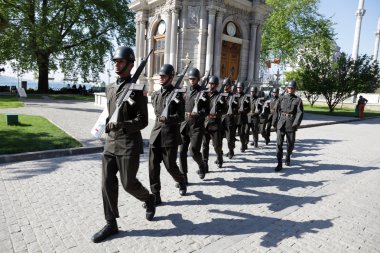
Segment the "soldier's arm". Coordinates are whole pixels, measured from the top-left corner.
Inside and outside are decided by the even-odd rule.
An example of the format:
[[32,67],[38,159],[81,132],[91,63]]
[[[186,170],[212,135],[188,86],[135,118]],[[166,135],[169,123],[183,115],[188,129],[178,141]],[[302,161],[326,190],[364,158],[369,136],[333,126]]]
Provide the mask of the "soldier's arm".
[[132,119],[122,122],[122,128],[126,128],[126,132],[135,132],[140,130],[144,128],[148,125],[148,112],[147,105],[148,101],[147,97],[143,95],[143,91],[134,91],[135,95],[133,99],[136,103],[132,106],[131,106],[127,103],[124,105],[129,107],[128,110],[135,110],[136,112],[136,117]]
[[303,109],[303,103],[301,99],[300,97],[297,105],[297,112],[295,118],[295,119],[292,126],[298,128],[301,124],[303,117],[304,110]]
[[167,118],[165,123],[168,124],[175,124],[180,123],[185,120],[185,102],[183,98],[183,94],[181,93],[177,93],[176,98],[178,102],[172,102],[169,109],[169,113],[168,118]]

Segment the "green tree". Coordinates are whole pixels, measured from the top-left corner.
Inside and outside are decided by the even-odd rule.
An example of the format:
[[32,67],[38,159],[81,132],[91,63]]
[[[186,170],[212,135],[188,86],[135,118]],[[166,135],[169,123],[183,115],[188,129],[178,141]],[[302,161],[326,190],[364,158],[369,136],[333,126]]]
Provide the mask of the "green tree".
[[[306,55],[300,69],[300,78],[304,85],[304,89],[309,89],[309,92],[317,92],[323,95],[329,108],[330,112],[333,112],[336,106],[348,98],[354,96],[360,93],[374,92],[380,85],[380,69],[377,61],[371,61],[371,58],[366,55],[361,55],[355,60],[343,52],[335,58],[333,54],[320,53],[313,52]],[[309,86],[305,85],[307,83],[313,83]]]
[[113,42],[120,44],[130,45],[134,43],[135,31],[133,19],[134,15],[127,7],[129,0],[45,0],[38,1],[32,0],[0,0],[0,6],[4,19],[8,21],[7,26],[0,33],[0,62],[13,62],[23,71],[33,71],[38,72],[38,91],[47,91],[49,86],[48,81],[49,71],[60,68],[66,76],[74,78],[79,75],[85,80],[98,78],[98,73],[103,71],[105,57],[113,52]]
[[318,8],[319,0],[268,0],[265,2],[274,9],[265,22],[263,30],[262,41],[261,56],[263,60],[275,57],[279,58],[281,63],[288,62],[297,63],[300,50],[310,48],[322,48],[331,49],[334,34],[331,20],[322,16],[318,12]]

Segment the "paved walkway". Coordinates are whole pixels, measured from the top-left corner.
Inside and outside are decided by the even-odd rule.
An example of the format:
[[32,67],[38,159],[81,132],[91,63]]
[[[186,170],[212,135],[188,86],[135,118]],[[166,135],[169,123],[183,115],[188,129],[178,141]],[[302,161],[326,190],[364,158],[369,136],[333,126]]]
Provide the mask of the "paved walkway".
[[[94,244],[90,241],[91,235],[104,225],[100,186],[101,176],[101,158],[100,153],[24,162],[0,164],[0,252],[241,252],[379,252],[380,238],[380,154],[377,147],[380,142],[379,119],[361,121],[301,129],[297,133],[297,141],[292,166],[274,174],[273,169],[276,163],[274,142],[266,147],[261,140],[257,149],[250,148],[243,154],[238,152],[241,145],[237,144],[237,154],[232,160],[227,159],[221,170],[212,164],[204,182],[195,173],[196,164],[189,159],[190,167],[188,195],[182,198],[167,172],[162,170],[162,197],[165,204],[157,208],[156,216],[152,222],[145,221],[145,214],[140,202],[121,190],[119,198],[120,216],[119,222],[120,233],[103,243]],[[141,160],[138,176],[144,185],[148,186],[148,168],[146,151]],[[304,123],[326,122],[324,117],[310,118],[307,114]],[[215,155],[211,155],[210,161],[214,161]],[[329,118],[327,123],[336,120]]]

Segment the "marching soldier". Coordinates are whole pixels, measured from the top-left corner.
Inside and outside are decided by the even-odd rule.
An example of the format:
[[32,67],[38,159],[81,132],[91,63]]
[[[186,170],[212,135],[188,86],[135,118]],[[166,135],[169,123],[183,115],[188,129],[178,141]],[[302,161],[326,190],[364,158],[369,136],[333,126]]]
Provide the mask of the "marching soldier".
[[275,112],[278,104],[279,98],[279,89],[277,88],[273,88],[272,91],[270,100],[265,101],[263,108],[263,111],[261,115],[262,126],[261,127],[261,132],[264,139],[265,139],[266,145],[268,145],[270,141],[270,135],[272,124],[274,112]]
[[229,78],[225,78],[223,82],[224,88],[224,92],[228,94],[227,99],[226,97],[227,105],[227,113],[222,115],[221,121],[222,121],[223,136],[225,136],[227,141],[229,152],[225,155],[231,160],[234,155],[235,142],[236,130],[235,115],[237,114],[238,110],[238,97],[233,93],[232,88],[232,83],[230,79]]
[[244,85],[242,82],[238,82],[236,88],[237,86],[237,94],[239,94],[240,95],[239,100],[239,105],[238,114],[236,118],[236,123],[240,139],[241,145],[241,152],[245,152],[247,148],[248,141],[249,139],[248,118],[247,114],[249,113],[250,109],[250,101],[248,96],[245,96],[244,91]]
[[[169,101],[169,98],[175,88],[172,83],[175,73],[173,66],[169,64],[164,64],[159,71],[161,89],[153,93],[151,99],[156,117],[156,121],[151,133],[150,140],[149,167],[149,174],[151,191],[156,196],[156,205],[158,205],[162,202],[160,194],[161,187],[160,176],[160,163],[163,162],[168,172],[178,184],[180,195],[185,196],[187,189],[184,175],[180,171],[178,166],[176,163],[178,146],[181,144],[180,124],[184,119],[185,104],[182,94],[178,93],[173,101]],[[161,116],[166,106],[168,106],[168,117],[166,118]]]
[[213,146],[217,157],[217,163],[219,168],[221,168],[223,164],[222,147],[222,131],[220,127],[221,121],[221,116],[226,113],[226,108],[224,98],[217,90],[218,85],[219,81],[218,77],[214,76],[210,76],[209,81],[209,86],[210,108],[210,114],[206,117],[205,122],[205,127],[206,131],[203,137],[202,151],[204,163],[206,164],[206,171],[208,171],[209,147],[210,139],[212,139]]
[[258,91],[257,87],[251,87],[250,90],[251,97],[250,98],[250,110],[248,114],[248,134],[251,128],[252,130],[253,142],[250,143],[250,145],[255,147],[256,149],[258,146],[258,139],[259,127],[260,119],[259,115],[261,111],[261,110],[258,103],[259,102],[259,98],[257,95],[257,91]]
[[187,153],[190,145],[190,152],[194,160],[198,165],[199,168],[198,173],[200,178],[203,179],[207,171],[201,153],[202,140],[205,130],[204,122],[206,117],[209,113],[209,99],[206,92],[203,89],[198,83],[200,80],[200,71],[194,67],[188,73],[190,85],[190,89],[185,95],[185,120],[181,124],[181,133],[182,143],[179,148],[180,156],[180,169],[185,178],[187,184],[188,182],[187,175],[188,171],[187,158]]
[[[91,238],[94,243],[100,242],[112,235],[118,233],[118,228],[116,218],[119,218],[118,203],[118,181],[116,175],[119,171],[121,183],[124,189],[133,196],[141,201],[145,202],[146,208],[146,220],[152,220],[155,213],[154,197],[140,182],[136,177],[140,161],[140,155],[143,151],[143,143],[140,130],[144,128],[148,125],[148,120],[147,99],[143,94],[143,90],[133,90],[132,94],[130,98],[133,103],[124,103],[119,111],[117,123],[110,123],[110,116],[106,120],[107,123],[106,130],[107,135],[102,160],[102,191],[104,212],[106,221],[106,225]],[[117,103],[117,99],[129,89],[132,89],[131,78],[130,72],[134,65],[135,57],[133,50],[128,47],[122,46],[117,49],[113,58],[115,66],[115,71],[118,76],[116,83],[107,86],[106,93],[109,115],[112,115],[116,111]]]
[[[273,126],[277,128],[277,148],[276,148],[278,164],[274,171],[278,171],[282,170],[283,147],[284,138],[286,134],[287,141],[287,151],[285,163],[288,166],[290,166],[290,158],[295,145],[296,132],[300,125],[303,118],[303,104],[301,98],[295,95],[295,91],[297,87],[296,81],[293,80],[288,83],[287,89],[287,93],[281,97],[279,99],[278,105],[272,120]],[[275,121],[278,119],[278,122]]]

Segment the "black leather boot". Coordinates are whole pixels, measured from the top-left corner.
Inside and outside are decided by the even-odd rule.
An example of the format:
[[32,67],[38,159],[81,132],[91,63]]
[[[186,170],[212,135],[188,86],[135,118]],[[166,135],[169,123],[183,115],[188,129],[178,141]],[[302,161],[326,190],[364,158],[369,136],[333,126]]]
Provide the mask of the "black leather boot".
[[149,200],[145,202],[146,206],[146,219],[149,221],[151,221],[153,218],[155,214],[156,206],[156,196],[154,194],[150,194],[149,199]]
[[[158,193],[155,193],[153,194],[155,198],[154,204],[155,202],[155,206],[159,206],[158,205],[162,204],[162,200],[161,199],[159,191]],[[147,204],[145,201],[142,206],[142,207],[146,209],[147,208]]]
[[185,196],[187,191],[187,187],[185,183],[186,182],[179,182],[179,193],[181,196]]
[[231,159],[232,159],[234,155],[234,151],[232,150],[230,150],[228,154],[228,158]]
[[281,171],[283,169],[282,162],[282,157],[278,156],[277,155],[277,159],[278,163],[275,169],[276,172]]
[[290,155],[286,155],[285,165],[288,166],[290,166]]
[[107,221],[107,223],[101,230],[94,234],[92,238],[91,239],[94,243],[98,243],[103,241],[104,240],[108,237],[119,232],[117,224],[116,219],[112,220]]
[[217,159],[217,163],[219,168],[222,168],[223,164],[223,156],[221,155],[219,155]]

